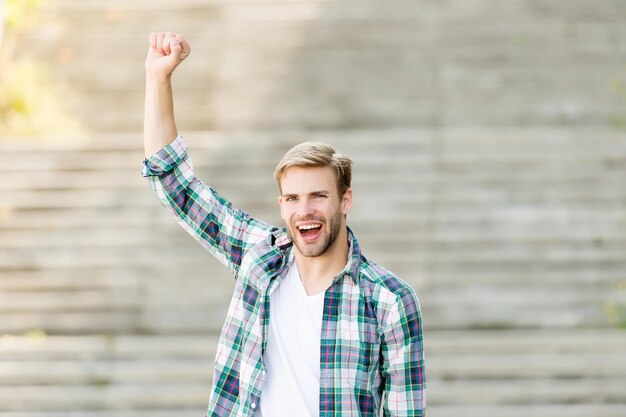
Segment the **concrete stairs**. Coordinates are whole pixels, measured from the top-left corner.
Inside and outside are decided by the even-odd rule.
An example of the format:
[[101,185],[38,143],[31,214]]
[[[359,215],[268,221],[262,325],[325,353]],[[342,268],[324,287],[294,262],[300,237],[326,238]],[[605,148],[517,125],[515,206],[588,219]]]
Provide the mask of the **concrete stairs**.
[[[211,338],[195,336],[91,336],[74,337],[50,336],[44,339],[5,336],[0,341],[1,364],[0,415],[16,417],[89,416],[125,416],[132,417],[176,415],[181,416],[200,415],[206,405],[212,367],[208,356],[213,355],[217,340]],[[591,415],[610,417],[623,415],[625,398],[623,391],[626,337],[623,333],[600,330],[590,330],[576,333],[500,331],[468,332],[432,332],[428,334],[430,407],[429,416],[454,416],[461,412],[468,416],[495,415],[507,417],[520,416],[525,412],[532,412],[539,416]]]
[[[349,218],[367,255],[398,273],[417,289],[422,304],[428,360],[430,414],[435,416],[476,415],[518,416],[530,410],[538,416],[619,416],[626,410],[623,388],[626,378],[626,333],[614,327],[623,323],[626,222],[624,193],[626,144],[622,132],[604,129],[469,129],[314,131],[247,133],[190,132],[186,135],[199,175],[242,208],[279,225],[272,174],[273,162],[296,140],[325,140],[352,156],[355,162],[355,207]],[[5,142],[0,160],[0,312],[0,377],[0,416],[49,417],[62,414],[96,416],[199,415],[207,404],[217,337],[233,285],[229,274],[181,230],[152,196],[139,172],[142,157],[139,134],[106,134],[86,138],[84,142],[44,144]]]
[[626,415],[626,187],[626,135],[613,127],[625,123],[626,3],[614,0],[492,1],[487,0],[277,1],[59,0],[45,4],[40,20],[18,48],[23,55],[46,62],[67,109],[91,132],[81,137],[30,143],[0,138],[0,333],[0,417],[121,417],[202,416],[209,398],[213,355],[233,284],[227,272],[180,229],[151,194],[140,175],[144,80],[143,65],[148,32],[173,29],[187,34],[194,53],[175,75],[177,121],[189,144],[199,176],[240,207],[269,222],[280,225],[271,170],[287,147],[304,139],[330,142],[355,159],[355,205],[349,219],[367,255],[409,281],[419,293],[424,319],[428,370],[429,416],[568,417],[614,417]]
[[[331,141],[354,157],[356,204],[350,220],[369,256],[397,272],[419,290],[429,292],[422,302],[432,329],[580,327],[609,325],[604,305],[620,301],[626,263],[624,256],[626,243],[623,187],[626,144],[620,132],[594,130],[569,132],[537,129],[522,131],[365,131],[261,135],[191,134],[189,139],[199,175],[242,208],[272,223],[281,225],[275,200],[276,190],[271,174],[273,164],[288,145],[290,136]],[[4,319],[3,330],[14,334],[41,327],[53,332],[83,331],[86,318],[94,330],[117,332],[204,331],[210,322],[217,332],[222,311],[232,287],[229,276],[182,232],[154,200],[137,171],[142,158],[138,136],[132,144],[127,135],[106,135],[108,150],[100,150],[104,139],[99,137],[80,145],[67,145],[67,149],[29,151],[29,145],[13,145],[15,150],[0,156],[5,217],[0,243],[4,290],[22,294],[21,299],[6,298],[1,308],[14,313]],[[176,313],[157,319],[163,310],[175,310],[184,305],[188,313]],[[207,275],[216,284],[205,292],[197,290],[207,283]],[[77,315],[73,312],[87,308],[94,317]],[[33,315],[33,308],[48,311],[45,315]],[[37,292],[42,286],[56,293]],[[51,164],[39,164],[46,155]],[[56,320],[57,313],[69,320]]]
[[144,83],[143,64],[150,31],[174,30],[185,33],[192,44],[193,54],[175,75],[178,116],[181,125],[194,130],[313,128],[358,128],[448,126],[582,126],[624,122],[626,35],[622,27],[626,14],[626,3],[614,0],[491,1],[487,0],[393,0],[382,2],[374,0],[280,0],[276,1],[240,0],[183,1],[145,0],[58,0],[47,5],[42,18],[21,51],[49,62],[67,106],[87,127],[103,132],[137,130],[141,125]]

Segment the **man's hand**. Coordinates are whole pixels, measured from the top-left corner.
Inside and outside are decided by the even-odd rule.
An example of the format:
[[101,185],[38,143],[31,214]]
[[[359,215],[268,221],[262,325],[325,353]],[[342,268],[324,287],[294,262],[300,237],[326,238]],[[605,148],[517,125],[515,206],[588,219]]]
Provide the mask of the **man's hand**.
[[148,75],[156,77],[160,79],[169,78],[175,69],[182,61],[188,57],[191,51],[189,44],[181,34],[170,32],[154,32],[150,34],[150,44],[147,56],[145,62],[145,68]]

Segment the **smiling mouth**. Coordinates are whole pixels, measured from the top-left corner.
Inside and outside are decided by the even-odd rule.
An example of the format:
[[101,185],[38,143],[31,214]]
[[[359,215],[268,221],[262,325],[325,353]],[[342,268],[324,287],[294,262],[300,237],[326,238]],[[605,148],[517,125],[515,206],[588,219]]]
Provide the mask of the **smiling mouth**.
[[302,238],[306,241],[310,241],[315,240],[319,236],[321,232],[322,226],[321,224],[309,224],[303,225],[297,227],[298,230]]

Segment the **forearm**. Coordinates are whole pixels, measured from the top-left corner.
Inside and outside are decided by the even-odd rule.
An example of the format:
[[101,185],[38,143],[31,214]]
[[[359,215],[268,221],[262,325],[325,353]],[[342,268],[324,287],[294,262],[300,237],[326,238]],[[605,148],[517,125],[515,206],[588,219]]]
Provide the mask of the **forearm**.
[[172,88],[170,76],[159,76],[147,73],[146,78],[145,106],[144,121],[144,153],[146,158],[172,142],[177,135],[177,130],[175,122]]

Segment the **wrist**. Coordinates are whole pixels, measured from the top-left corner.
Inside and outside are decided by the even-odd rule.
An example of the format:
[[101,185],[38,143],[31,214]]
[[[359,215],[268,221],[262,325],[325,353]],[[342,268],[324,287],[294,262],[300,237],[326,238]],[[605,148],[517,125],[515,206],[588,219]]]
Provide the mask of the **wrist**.
[[146,72],[146,80],[148,83],[159,84],[166,84],[171,82],[171,73],[167,74],[163,74],[147,71]]

